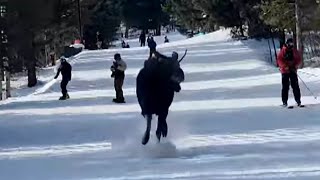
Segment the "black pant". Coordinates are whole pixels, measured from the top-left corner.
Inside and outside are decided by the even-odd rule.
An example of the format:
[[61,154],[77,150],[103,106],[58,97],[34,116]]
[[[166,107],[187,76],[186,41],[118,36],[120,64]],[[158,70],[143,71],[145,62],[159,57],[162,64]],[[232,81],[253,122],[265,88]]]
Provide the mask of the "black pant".
[[141,42],[140,46],[141,44],[141,47],[145,46],[145,42]]
[[67,92],[67,87],[69,80],[62,79],[61,84],[60,83],[61,90],[63,97],[66,97],[68,90]]
[[299,104],[301,103],[301,95],[299,86],[298,77],[296,72],[289,72],[291,73],[286,73],[282,74],[282,100],[284,104],[287,104],[288,98],[289,89],[290,83],[293,90],[294,97],[296,102]]
[[152,56],[152,54],[156,52],[156,49],[154,48],[150,48],[149,57],[150,59]]
[[122,88],[124,81],[124,77],[116,77],[114,80],[114,86],[116,93],[116,99],[122,101],[124,100],[123,92]]

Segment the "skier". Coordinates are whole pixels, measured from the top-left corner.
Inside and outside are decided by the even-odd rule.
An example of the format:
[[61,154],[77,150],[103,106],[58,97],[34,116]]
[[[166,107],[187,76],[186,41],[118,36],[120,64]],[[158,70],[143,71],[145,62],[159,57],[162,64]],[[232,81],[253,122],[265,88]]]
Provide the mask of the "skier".
[[127,67],[126,63],[122,60],[121,55],[118,53],[117,52],[114,56],[114,60],[113,64],[110,69],[112,72],[111,77],[114,78],[114,86],[116,93],[116,98],[112,100],[114,101],[112,102],[119,103],[125,103],[125,98],[124,100],[123,92],[122,88],[125,76],[125,71]]
[[124,40],[122,40],[121,44],[122,48],[125,48],[126,44]]
[[150,34],[149,34],[146,41],[147,41],[148,45],[149,43],[151,38]]
[[61,87],[62,96],[61,96],[59,100],[65,100],[70,98],[67,90],[67,86],[69,82],[70,80],[71,82],[71,76],[72,66],[67,62],[65,57],[63,55],[60,59],[61,64],[60,65],[57,72],[56,77],[55,75],[54,79],[57,79],[61,71],[62,76],[62,80],[60,85]]
[[184,73],[180,66],[178,59],[178,54],[175,52],[172,53],[172,57],[167,57],[157,52],[154,52],[152,57],[145,61],[144,66],[140,71],[137,77],[136,89],[136,93],[141,110],[141,114],[145,117],[147,121],[147,125],[145,133],[142,140],[142,144],[144,145],[148,143],[150,136],[150,134],[152,115],[155,114],[158,116],[158,123],[156,133],[157,138],[160,142],[161,137],[167,137],[168,129],[166,120],[170,106],[173,101],[174,96],[174,92],[180,92],[181,88],[180,83],[184,81]]
[[292,38],[289,38],[286,42],[286,43],[283,47],[278,55],[277,60],[282,76],[282,98],[283,106],[286,107],[288,106],[288,102],[287,104],[288,98],[289,89],[290,83],[293,90],[294,97],[296,102],[298,106],[301,106],[301,96],[298,79],[297,72],[297,70],[302,61],[301,57],[299,54],[298,50],[294,47],[294,43]]
[[96,36],[96,43],[97,49],[101,49],[102,47],[103,40],[102,36],[99,31],[97,31]]
[[150,40],[148,42],[148,46],[150,50],[149,57],[150,59],[152,55],[155,51],[156,53],[156,47],[157,45],[153,38],[154,37],[150,37]]
[[146,35],[144,31],[143,31],[140,36],[139,39],[140,45],[141,47],[145,46],[146,39]]
[[165,36],[165,40],[164,43],[169,43],[169,38],[168,40],[167,36]]

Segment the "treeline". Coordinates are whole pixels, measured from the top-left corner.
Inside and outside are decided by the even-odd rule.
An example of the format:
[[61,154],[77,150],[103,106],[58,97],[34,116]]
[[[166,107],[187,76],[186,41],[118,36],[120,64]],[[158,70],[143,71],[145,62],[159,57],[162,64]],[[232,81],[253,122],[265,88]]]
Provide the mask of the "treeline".
[[[97,49],[97,41],[102,41],[101,48],[108,48],[117,35],[121,23],[125,25],[126,29],[124,36],[128,37],[128,30],[133,27],[147,31],[150,29],[156,30],[156,34],[159,36],[161,27],[174,23],[181,27],[189,30],[210,32],[217,29],[221,26],[226,27],[231,27],[235,37],[247,36],[255,38],[268,37],[273,33],[273,36],[277,36],[283,39],[284,30],[292,31],[294,34],[296,29],[295,8],[296,2],[299,2],[302,31],[316,30],[320,27],[319,20],[319,2],[316,0],[298,0],[294,1],[290,0],[34,0],[30,1],[14,0],[10,0],[8,6],[7,25],[9,46],[8,50],[10,69],[13,73],[27,70],[28,74],[28,86],[33,88],[37,83],[36,72],[36,68],[54,64],[54,62],[48,60],[48,54],[54,54],[56,59],[64,53],[66,47],[73,43],[74,40],[83,38],[86,48],[91,49]],[[81,21],[79,21],[79,11],[81,16]]]
[[116,34],[119,29],[121,23],[125,24],[128,33],[129,28],[134,27],[145,30],[152,29],[156,29],[158,34],[160,34],[160,27],[169,23],[169,16],[161,10],[165,2],[162,0],[34,0],[30,1],[14,0],[9,0],[7,9],[8,9],[6,18],[9,44],[8,53],[11,73],[21,72],[27,69],[28,75],[28,86],[32,87],[37,84],[36,69],[39,67],[44,67],[48,65],[54,65],[54,61],[48,60],[48,54],[54,55],[56,59],[63,54],[66,48],[76,40],[83,38],[83,42],[88,49],[97,49],[97,41],[102,42],[101,47],[108,48],[113,40],[115,40]]
[[277,32],[280,36],[283,35],[284,30],[295,32],[296,23],[295,14],[296,16],[295,9],[296,3],[299,3],[299,12],[301,16],[301,23],[302,30],[319,29],[319,1],[315,0],[235,0],[168,0],[165,8],[167,12],[175,16],[177,23],[187,28],[195,30],[210,31],[216,30],[220,26],[233,28],[233,32],[235,36],[247,36],[255,38],[266,37],[270,36],[270,31]]
[[[76,0],[34,0],[30,1],[10,0],[8,3],[8,16],[7,14],[8,38],[9,45],[8,52],[11,73],[20,72],[26,69],[28,73],[28,86],[32,87],[37,84],[36,71],[36,67],[43,67],[55,63],[46,60],[48,53],[54,53],[55,57],[59,57],[63,52],[65,47],[70,45],[75,39],[80,39],[78,11],[78,5]],[[103,6],[104,3],[93,0],[81,0],[81,11],[82,25],[87,24],[94,25],[92,19],[97,12],[99,7]]]

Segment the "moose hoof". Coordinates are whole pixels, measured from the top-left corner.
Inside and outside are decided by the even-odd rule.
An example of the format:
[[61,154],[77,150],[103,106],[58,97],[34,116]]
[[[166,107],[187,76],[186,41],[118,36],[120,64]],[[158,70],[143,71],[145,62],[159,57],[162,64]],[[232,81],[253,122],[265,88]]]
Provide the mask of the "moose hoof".
[[146,132],[143,137],[142,140],[142,144],[145,145],[147,144],[150,138],[150,132]]

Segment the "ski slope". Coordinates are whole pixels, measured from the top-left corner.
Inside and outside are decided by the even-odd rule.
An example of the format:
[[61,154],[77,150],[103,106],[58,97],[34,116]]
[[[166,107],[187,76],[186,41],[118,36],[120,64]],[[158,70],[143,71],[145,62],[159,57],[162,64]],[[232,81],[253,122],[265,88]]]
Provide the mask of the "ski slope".
[[[155,134],[155,122],[153,126],[151,140],[147,146],[141,146],[141,140],[145,127],[145,120],[142,118],[135,94],[135,78],[148,54],[148,48],[115,49],[96,51],[85,51],[70,60],[73,66],[73,79],[68,87],[71,99],[67,101],[58,101],[60,94],[59,81],[52,80],[54,73],[43,86],[31,93],[0,102],[0,179],[23,180],[154,180],[162,179],[223,180],[243,179],[314,180],[320,178],[320,119],[319,102],[311,96],[308,90],[301,83],[302,101],[308,107],[303,109],[285,109],[280,107],[281,76],[277,69],[264,62],[264,54],[262,46],[268,46],[263,42],[248,41],[242,42],[230,40],[228,31],[224,30],[197,37],[159,45],[158,50],[163,53],[169,55],[175,50],[181,55],[188,48],[188,54],[182,64],[187,79],[182,85],[182,91],[176,95],[168,117],[169,138],[157,145]],[[109,69],[115,52],[119,52],[128,65],[124,87],[127,104],[113,104],[112,99],[115,95]],[[319,92],[319,71],[315,69],[302,69],[299,74],[313,91]],[[289,104],[294,104],[291,91]]]

